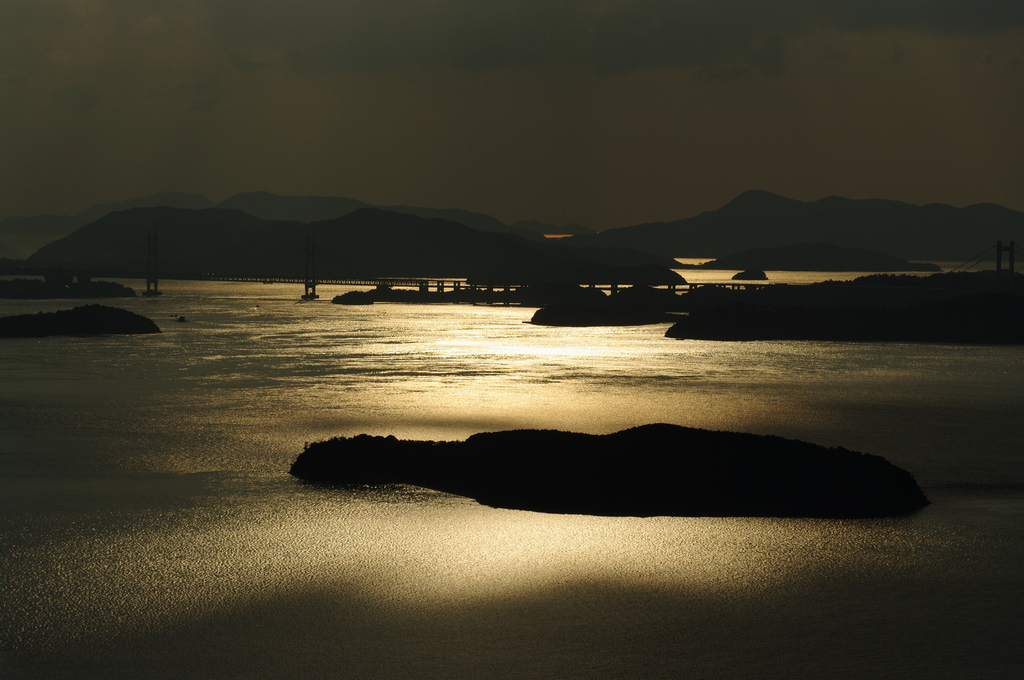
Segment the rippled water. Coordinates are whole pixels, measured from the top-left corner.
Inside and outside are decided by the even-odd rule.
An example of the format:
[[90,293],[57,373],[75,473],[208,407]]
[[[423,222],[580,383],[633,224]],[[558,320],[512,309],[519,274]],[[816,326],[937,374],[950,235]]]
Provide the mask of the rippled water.
[[[1019,677],[1024,513],[1023,352],[1018,348],[840,343],[722,343],[667,340],[663,326],[562,330],[523,324],[533,311],[514,307],[296,304],[293,286],[167,283],[163,298],[124,301],[165,329],[160,336],[5,341],[0,366],[0,678],[477,678]],[[359,492],[327,490],[296,483],[285,472],[305,441],[358,432],[451,440],[484,430],[539,426],[601,433],[657,421],[788,436],[880,454],[915,473],[935,503],[910,518],[864,521],[583,517],[494,510],[462,498],[406,487]],[[0,301],[0,314],[68,307],[66,302]]]

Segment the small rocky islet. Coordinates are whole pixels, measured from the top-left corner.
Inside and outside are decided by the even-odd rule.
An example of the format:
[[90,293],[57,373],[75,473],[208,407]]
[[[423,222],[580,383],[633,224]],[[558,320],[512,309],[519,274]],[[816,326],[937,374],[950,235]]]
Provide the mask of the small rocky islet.
[[773,436],[705,430],[665,424],[651,424],[604,435],[547,430],[518,430],[475,434],[464,441],[447,442],[399,440],[392,436],[340,437],[308,444],[290,468],[291,475],[309,482],[350,487],[408,484],[472,498],[489,507],[556,513],[610,516],[681,516],[859,518],[908,515],[929,503],[912,475],[879,456]]

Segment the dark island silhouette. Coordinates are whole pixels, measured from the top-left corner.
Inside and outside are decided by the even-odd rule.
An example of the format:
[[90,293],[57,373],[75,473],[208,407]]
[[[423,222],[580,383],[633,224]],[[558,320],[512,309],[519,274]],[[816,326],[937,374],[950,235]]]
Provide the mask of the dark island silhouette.
[[1011,277],[1007,271],[1001,278],[992,271],[969,272],[957,271],[922,276],[906,274],[873,274],[844,281],[830,280],[807,285],[776,284],[746,287],[741,280],[734,285],[706,285],[676,297],[672,305],[663,308],[668,311],[689,312],[710,307],[739,304],[761,306],[792,307],[824,307],[859,306],[895,309],[928,302],[936,302],[974,293],[998,293],[1024,289],[1024,274]]
[[308,482],[355,487],[368,485],[409,484],[472,498],[491,507],[558,513],[616,516],[715,516],[855,518],[893,516],[912,513],[929,502],[911,475],[878,456],[773,436],[713,431],[653,423],[603,436],[550,430],[521,430],[475,434],[463,442],[406,441],[390,437],[363,435],[308,444],[291,467],[291,474]]
[[122,309],[97,304],[93,304],[52,312],[0,317],[0,338],[20,338],[58,336],[77,336],[123,334],[149,334],[161,332],[154,322],[147,317]]
[[738,272],[732,276],[732,280],[743,281],[766,281],[768,277],[765,271],[760,269],[745,269],[745,270]]
[[577,327],[596,326],[619,326],[648,325],[674,322],[679,316],[639,306],[613,305],[612,304],[596,305],[562,304],[543,307],[535,312],[529,322],[535,325]]
[[542,303],[531,319],[531,323],[537,325],[570,327],[648,325],[673,322],[679,317],[671,312],[684,310],[685,295],[680,295],[670,290],[641,285],[635,285],[618,289],[608,296],[599,291],[587,290],[593,294],[584,298],[549,300]]
[[873,272],[940,272],[942,267],[929,263],[912,262],[865,248],[853,248],[818,242],[814,243],[797,243],[776,247],[753,248],[722,257],[699,265],[680,265],[680,268],[769,271]]
[[136,297],[136,292],[132,288],[116,282],[83,280],[73,281],[70,276],[65,277],[41,279],[22,279],[0,280],[0,298],[11,299],[64,299],[99,298]]
[[696,309],[680,319],[665,332],[669,338],[711,340],[795,340],[889,342],[927,342],[969,344],[1024,344],[1024,296],[1007,293],[982,292],[896,307],[857,305],[813,306],[793,306],[746,304],[719,305]]

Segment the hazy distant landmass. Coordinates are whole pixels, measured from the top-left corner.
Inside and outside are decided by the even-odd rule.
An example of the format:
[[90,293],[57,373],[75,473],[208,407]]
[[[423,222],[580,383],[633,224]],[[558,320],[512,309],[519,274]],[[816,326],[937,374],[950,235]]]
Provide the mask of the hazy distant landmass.
[[851,272],[937,272],[942,270],[937,264],[914,262],[863,248],[848,248],[826,243],[801,243],[774,247],[755,248],[728,255],[700,265],[679,265],[683,268],[738,270]]
[[455,277],[484,281],[525,283],[532,281],[582,281],[636,283],[676,283],[682,279],[672,270],[674,260],[632,253],[617,266],[604,251],[598,261],[588,258],[588,253],[553,242],[533,242],[511,234],[480,231],[452,221],[363,207],[339,218],[310,223],[259,219],[239,210],[215,209],[138,208],[111,213],[40,249],[26,261],[31,265],[85,269],[97,272],[145,271],[148,232],[155,230],[159,236],[159,266],[163,275],[209,273],[222,276],[295,277],[304,273],[306,234],[316,237],[316,273],[321,278]]
[[570,240],[578,244],[601,247],[619,246],[676,257],[713,257],[753,248],[777,247],[795,243],[826,242],[849,248],[867,248],[911,260],[966,261],[993,245],[998,240],[1024,242],[1024,213],[991,204],[978,204],[960,208],[942,204],[918,206],[896,201],[873,199],[855,200],[832,196],[811,202],[804,202],[761,191],[747,191],[718,210],[705,212],[691,218],[611,229],[592,235],[573,236]]
[[307,196],[285,196],[264,192],[248,192],[235,195],[219,204],[220,208],[237,209],[256,217],[269,220],[312,222],[331,220],[364,208],[374,208],[427,218],[436,218],[458,223],[482,231],[511,232],[510,228],[492,216],[461,209],[442,209],[397,205],[376,205],[350,198]]
[[339,197],[295,196],[284,196],[262,191],[238,193],[215,206],[224,209],[239,210],[253,216],[266,220],[312,222],[337,218],[362,208],[373,207],[369,204],[355,199]]
[[114,211],[140,207],[173,207],[187,209],[201,209],[213,207],[214,203],[204,196],[185,193],[166,192],[114,203],[95,204],[82,213],[73,216],[47,215],[19,217],[7,217],[0,221],[0,256],[24,259],[43,246],[71,233],[77,229]]
[[872,517],[907,514],[929,503],[911,475],[880,457],[771,436],[711,431],[655,423],[602,436],[550,430],[522,430],[475,434],[463,442],[404,441],[391,437],[356,436],[311,443],[292,465],[291,474],[304,480],[350,486],[404,483],[466,496],[493,507],[560,513],[624,516],[658,516]]

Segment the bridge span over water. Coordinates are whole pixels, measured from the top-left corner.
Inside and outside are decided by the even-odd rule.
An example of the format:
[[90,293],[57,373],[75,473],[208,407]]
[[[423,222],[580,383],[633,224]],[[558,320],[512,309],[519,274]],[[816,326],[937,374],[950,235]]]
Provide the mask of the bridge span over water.
[[451,277],[354,277],[338,278],[334,277],[258,276],[225,275],[216,273],[164,273],[157,277],[151,273],[132,271],[53,269],[34,267],[0,267],[0,276],[40,276],[53,283],[69,284],[73,281],[86,282],[96,278],[113,279],[135,279],[147,281],[146,295],[160,295],[159,280],[212,281],[303,285],[302,299],[317,299],[316,286],[331,285],[416,290],[427,293],[470,292],[500,292],[511,293],[534,286],[559,285],[572,285],[606,291],[613,294],[619,290],[638,286],[682,293],[701,287],[740,289],[761,288],[772,284],[759,281],[737,281],[722,283],[691,283],[685,282],[645,284],[599,281],[522,282],[503,280],[473,280]]

